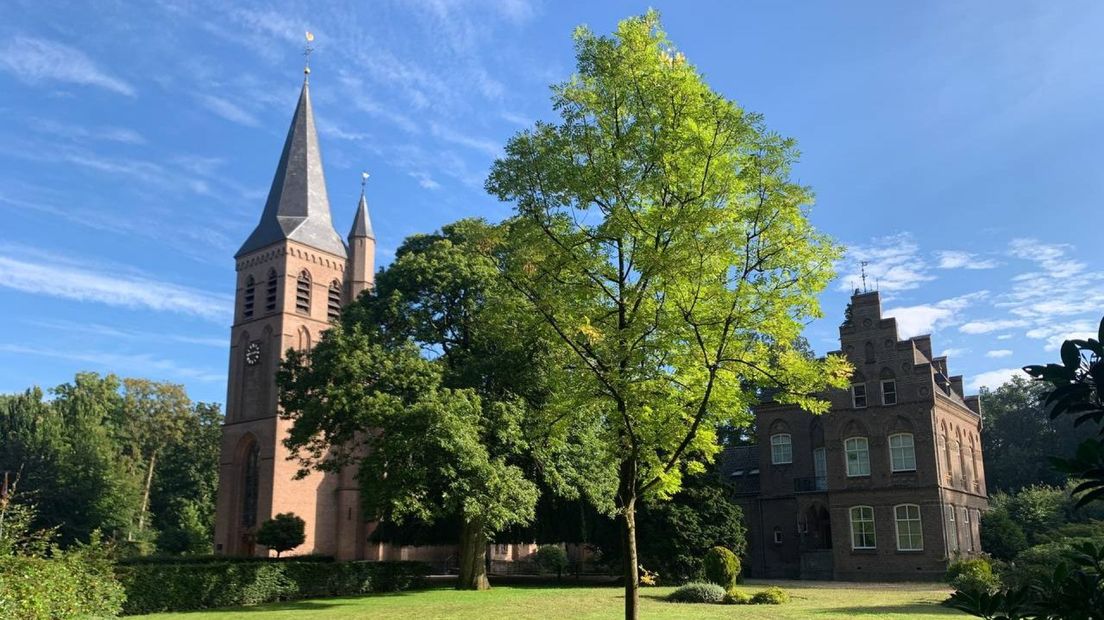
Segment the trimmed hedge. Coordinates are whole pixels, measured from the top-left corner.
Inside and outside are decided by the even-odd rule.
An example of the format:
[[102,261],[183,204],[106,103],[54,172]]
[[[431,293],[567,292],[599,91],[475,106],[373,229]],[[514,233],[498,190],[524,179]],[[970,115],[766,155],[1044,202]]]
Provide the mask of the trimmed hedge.
[[724,602],[726,598],[726,593],[725,589],[715,583],[703,582],[692,582],[679,587],[668,596],[668,601],[678,603],[698,603],[719,604]]
[[123,589],[112,576],[110,564],[77,553],[50,558],[13,556],[0,558],[0,618],[26,620],[62,618],[89,618],[112,617],[117,615],[123,603]]
[[733,552],[725,547],[715,546],[706,553],[703,562],[703,570],[706,581],[714,583],[727,590],[737,584],[741,570],[741,565],[739,560]]
[[774,605],[787,603],[791,600],[789,594],[777,586],[769,586],[766,590],[760,591],[751,597],[749,603],[752,604],[770,604]]
[[202,555],[156,555],[136,556],[119,559],[116,564],[120,566],[129,566],[159,564],[227,564],[250,563],[292,562],[335,562],[335,557],[327,555],[292,555],[279,558],[259,556],[235,556],[212,554]]
[[117,567],[117,577],[126,590],[127,600],[123,607],[123,614],[137,614],[259,604],[267,602],[404,590],[421,586],[430,569],[428,565],[420,562],[358,562],[289,561],[186,563],[148,563]]

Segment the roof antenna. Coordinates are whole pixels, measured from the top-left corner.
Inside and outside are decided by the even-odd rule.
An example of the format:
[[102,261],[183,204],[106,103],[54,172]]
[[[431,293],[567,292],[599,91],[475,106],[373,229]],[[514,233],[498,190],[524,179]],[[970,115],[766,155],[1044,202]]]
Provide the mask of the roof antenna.
[[314,40],[314,35],[310,31],[306,31],[305,34],[306,43],[304,49],[303,55],[305,56],[304,73],[305,77],[304,82],[309,83],[310,68],[309,64],[310,60],[310,55],[315,49],[310,45]]
[[864,293],[868,292],[867,285],[867,278],[865,268],[868,264],[868,262],[864,260],[865,261],[860,261],[861,273],[861,277],[863,285],[863,291]]

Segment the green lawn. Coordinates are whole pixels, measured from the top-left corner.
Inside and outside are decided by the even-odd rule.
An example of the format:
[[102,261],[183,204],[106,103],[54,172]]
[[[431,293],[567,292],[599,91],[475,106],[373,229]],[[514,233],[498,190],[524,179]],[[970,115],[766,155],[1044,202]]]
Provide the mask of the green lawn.
[[[463,592],[442,588],[395,594],[310,600],[213,611],[150,615],[143,618],[175,618],[179,620],[212,620],[247,617],[251,620],[281,619],[310,620],[335,617],[380,620],[408,619],[481,619],[499,618],[522,619],[570,618],[574,620],[621,617],[623,601],[621,589],[610,587],[558,587],[498,586],[487,592]],[[662,600],[673,588],[643,588],[641,618],[760,619],[814,618],[831,619],[885,619],[959,615],[937,603],[947,598],[948,590],[937,584],[827,584],[789,582],[780,584],[794,599],[788,604],[779,606],[759,605],[732,606],[672,604]],[[741,587],[749,593],[762,589],[764,585],[750,584]]]

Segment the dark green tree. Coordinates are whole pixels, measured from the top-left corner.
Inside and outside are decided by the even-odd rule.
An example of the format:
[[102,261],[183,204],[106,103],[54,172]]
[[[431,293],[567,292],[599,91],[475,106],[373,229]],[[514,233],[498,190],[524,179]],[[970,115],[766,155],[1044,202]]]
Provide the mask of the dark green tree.
[[256,534],[256,542],[276,552],[278,559],[283,552],[291,550],[305,542],[305,521],[293,513],[280,513],[265,521],[259,527]]
[[150,505],[154,527],[157,531],[157,549],[164,553],[207,553],[211,551],[218,480],[222,416],[218,404],[196,403],[186,420],[184,431],[177,440],[165,447],[158,461],[151,494]]

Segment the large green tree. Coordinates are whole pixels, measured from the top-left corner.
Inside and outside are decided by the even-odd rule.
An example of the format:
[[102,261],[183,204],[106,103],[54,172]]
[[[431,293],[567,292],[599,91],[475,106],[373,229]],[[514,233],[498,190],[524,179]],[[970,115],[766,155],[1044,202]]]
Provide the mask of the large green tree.
[[808,223],[809,190],[789,180],[790,167],[797,155],[794,142],[768,130],[762,120],[711,89],[662,32],[656,12],[621,22],[614,37],[598,36],[583,27],[576,31],[577,74],[553,88],[553,106],[560,118],[515,135],[485,183],[489,192],[516,205],[509,250],[501,253],[503,274],[556,335],[561,350],[574,358],[556,392],[563,411],[602,421],[606,454],[618,463],[615,500],[624,524],[625,617],[637,617],[638,587],[635,511],[641,495],[662,499],[678,491],[683,473],[699,471],[717,452],[716,427],[746,424],[761,385],[782,386],[774,398],[820,413],[828,404],[809,394],[845,382],[850,370],[842,359],[811,360],[792,347],[807,320],[820,315],[816,296],[829,282],[840,249]]
[[304,454],[303,469],[336,470],[351,465],[357,468],[366,514],[397,523],[429,523],[458,518],[460,525],[460,588],[486,589],[485,558],[487,542],[497,531],[532,520],[538,492],[531,475],[531,452],[547,449],[548,441],[534,446],[534,437],[547,436],[537,414],[546,396],[542,342],[517,308],[517,299],[501,286],[491,253],[500,231],[478,220],[466,220],[445,227],[439,234],[412,236],[400,248],[392,265],[378,273],[374,289],[344,311],[340,324],[327,331],[310,355],[290,354],[278,378],[284,411],[295,420],[286,445]]

